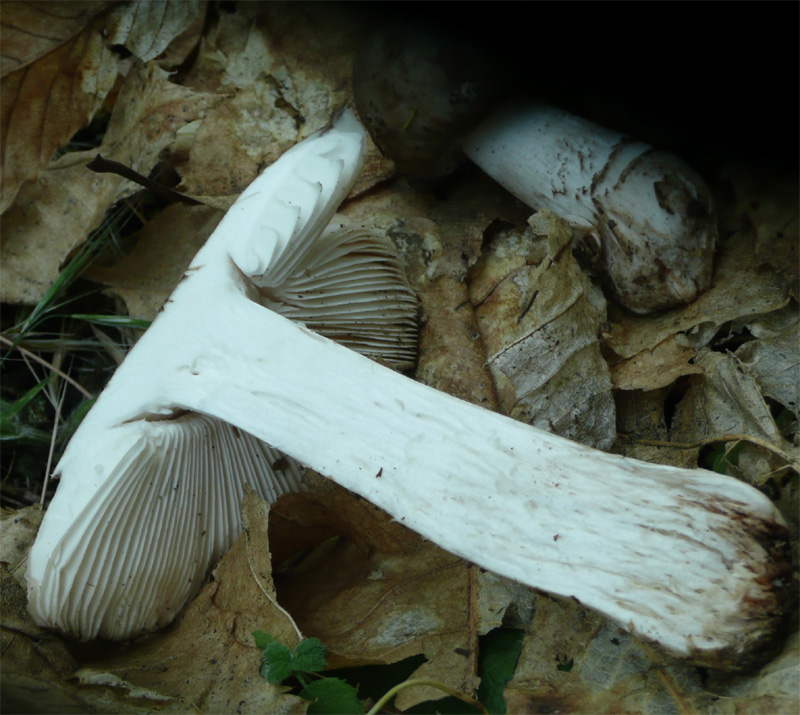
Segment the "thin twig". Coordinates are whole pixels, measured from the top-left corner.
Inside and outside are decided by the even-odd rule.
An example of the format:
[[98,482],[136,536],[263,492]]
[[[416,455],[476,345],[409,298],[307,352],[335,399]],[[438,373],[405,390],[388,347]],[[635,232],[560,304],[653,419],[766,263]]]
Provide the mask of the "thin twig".
[[91,170],[98,173],[113,173],[123,177],[148,189],[153,192],[183,203],[192,204],[201,204],[203,203],[162,185],[144,176],[127,166],[119,162],[105,159],[99,154],[85,166]]
[[27,350],[19,345],[15,346],[13,342],[4,336],[0,335],[0,342],[6,345],[13,347],[23,355],[28,357],[51,370],[78,390],[83,395],[90,400],[94,396],[75,380],[65,373],[57,368],[53,365],[34,353]]

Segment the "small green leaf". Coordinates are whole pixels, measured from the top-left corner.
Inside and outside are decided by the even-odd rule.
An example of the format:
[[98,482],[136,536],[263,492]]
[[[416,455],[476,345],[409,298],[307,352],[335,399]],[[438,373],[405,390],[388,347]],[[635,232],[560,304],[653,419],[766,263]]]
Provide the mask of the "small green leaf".
[[270,643],[275,641],[274,637],[273,637],[262,630],[257,630],[252,632],[252,635],[255,641],[256,647],[262,650],[266,649]]
[[571,672],[574,666],[574,659],[570,658],[566,655],[560,655],[556,657],[557,664],[556,669],[562,672]]
[[481,678],[481,682],[478,692],[478,698],[490,713],[497,715],[504,715],[506,711],[506,706],[503,694],[508,681],[512,679],[521,651],[524,632],[518,629],[498,628],[488,633],[479,640],[479,671]]
[[318,638],[310,638],[304,640],[298,644],[294,651],[292,665],[294,669],[309,673],[324,670],[327,664],[326,661],[327,649]]
[[308,715],[363,715],[364,709],[357,696],[357,691],[344,681],[337,678],[322,678],[311,683],[300,692],[300,697],[312,701],[307,710]]
[[269,682],[275,684],[279,684],[291,676],[293,670],[292,663],[292,654],[289,648],[273,638],[262,652],[262,660],[261,675]]

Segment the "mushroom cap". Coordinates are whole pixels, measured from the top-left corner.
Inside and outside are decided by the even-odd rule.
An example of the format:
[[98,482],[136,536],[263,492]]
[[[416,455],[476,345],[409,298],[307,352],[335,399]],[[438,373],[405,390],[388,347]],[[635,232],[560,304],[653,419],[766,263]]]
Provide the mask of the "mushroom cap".
[[281,493],[299,490],[302,467],[263,442],[223,421],[188,411],[163,420],[141,420],[108,427],[102,431],[78,430],[58,468],[62,477],[57,494],[46,514],[30,556],[27,576],[29,608],[37,621],[83,640],[98,636],[113,639],[133,637],[167,625],[204,581],[210,566],[220,559],[240,531],[240,507],[246,487],[251,487],[264,499],[274,502]]
[[486,45],[465,34],[439,27],[419,28],[402,23],[396,23],[373,33],[362,45],[355,61],[353,75],[353,92],[359,115],[378,148],[396,163],[400,171],[412,178],[434,180],[451,172],[463,159],[459,147],[460,137],[485,116],[505,90],[506,74],[499,59],[481,49]]

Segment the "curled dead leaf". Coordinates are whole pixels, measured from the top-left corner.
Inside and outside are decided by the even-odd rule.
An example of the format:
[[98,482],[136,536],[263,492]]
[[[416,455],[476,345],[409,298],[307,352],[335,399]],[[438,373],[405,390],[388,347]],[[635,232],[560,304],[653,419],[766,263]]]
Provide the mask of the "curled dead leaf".
[[[503,411],[517,419],[591,445],[608,448],[616,437],[615,413],[608,368],[600,353],[598,336],[605,319],[605,302],[573,258],[571,248],[572,230],[550,211],[541,211],[532,218],[533,233],[511,229],[500,232],[494,237],[470,275],[470,297],[475,309],[478,327],[488,355],[487,361],[498,390]],[[537,242],[536,234],[545,238]]]
[[0,214],[10,206],[23,183],[39,176],[58,148],[66,144],[76,131],[87,123],[99,108],[116,81],[118,71],[117,58],[106,46],[101,35],[104,18],[98,17],[81,32],[31,63],[3,77],[0,84],[3,99],[0,117],[0,158],[2,162],[2,194],[0,198]]

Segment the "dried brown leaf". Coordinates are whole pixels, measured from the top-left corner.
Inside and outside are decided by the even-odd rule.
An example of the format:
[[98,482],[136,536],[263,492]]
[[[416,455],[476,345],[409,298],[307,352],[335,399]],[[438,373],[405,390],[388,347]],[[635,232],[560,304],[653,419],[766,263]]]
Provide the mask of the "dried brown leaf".
[[505,696],[509,712],[551,712],[592,713],[603,712],[624,713],[703,712],[715,698],[703,690],[700,674],[696,669],[666,656],[652,646],[642,643],[617,626],[573,603],[539,595],[536,599],[533,619],[527,628],[522,652],[514,678],[508,685]]
[[267,3],[256,21],[256,26],[264,36],[276,63],[269,71],[281,87],[282,97],[296,112],[301,124],[298,139],[302,139],[327,125],[335,113],[351,100],[350,77],[356,49],[366,28],[366,15],[355,7],[322,3],[291,3],[287,4]]
[[229,197],[232,202],[262,170],[295,144],[297,133],[295,122],[290,113],[276,105],[281,98],[271,83],[261,80],[225,99],[207,113],[197,127],[185,161],[177,162],[176,167],[182,175],[182,189],[191,195],[198,197]]
[[746,216],[756,232],[755,252],[758,260],[764,265],[770,266],[785,283],[795,298],[800,298],[798,291],[798,282],[800,274],[800,264],[798,260],[798,248],[800,244],[800,229],[798,196],[800,192],[797,175],[777,174],[773,171],[756,170],[751,166],[735,165],[726,168],[722,175],[730,181],[736,196],[736,215]]
[[698,445],[693,450],[669,445],[669,431],[666,423],[665,404],[670,395],[669,387],[650,391],[633,390],[621,391],[616,393],[617,421],[620,437],[614,447],[615,452],[645,461],[693,469],[697,463]]
[[644,350],[630,358],[611,365],[611,376],[615,388],[623,390],[653,390],[670,385],[683,375],[702,373],[702,369],[691,362],[696,354],[694,349],[684,344],[678,335],[672,335],[651,349]]
[[43,511],[40,506],[32,506],[17,510],[5,510],[0,518],[0,563],[6,564],[10,573],[21,587],[25,588],[24,575],[28,553],[34,541],[44,515]]
[[696,363],[703,371],[705,378],[696,380],[679,407],[681,414],[680,424],[673,429],[672,438],[681,441],[691,441],[726,435],[749,435],[768,442],[780,443],[781,436],[768,407],[754,378],[743,370],[736,359],[731,355],[704,349],[698,353]]
[[498,410],[499,404],[493,380],[486,367],[486,356],[474,313],[465,284],[446,275],[430,283],[427,289],[420,293],[424,319],[420,335],[420,349],[416,374],[416,380],[452,395],[492,410]]
[[146,62],[159,56],[176,37],[187,29],[200,14],[200,0],[166,0],[166,2],[138,2],[117,4],[105,19],[105,33],[108,44],[123,46],[139,59]]
[[105,0],[71,0],[66,2],[58,1],[44,2],[5,2],[0,20],[0,78],[22,68],[68,41],[83,30],[92,21],[95,16],[114,4]]
[[711,337],[721,325],[728,321],[770,312],[786,306],[790,299],[786,283],[772,270],[764,270],[754,250],[756,238],[752,230],[741,230],[733,234],[727,241],[721,242],[718,263],[716,267],[713,287],[688,306],[649,317],[622,315],[612,319],[611,329],[605,337],[606,343],[620,358],[628,358],[645,350],[652,350],[667,338],[677,333],[691,333],[707,327],[703,332]]
[[[606,448],[614,442],[616,431],[611,384],[607,366],[600,353],[598,335],[605,318],[605,302],[578,266],[571,252],[572,231],[551,212],[541,211],[532,219],[535,233],[547,238],[539,241],[533,233],[509,229],[496,235],[471,274],[470,294],[503,411],[515,418],[585,443]],[[530,265],[536,255],[544,253],[538,265]],[[536,242],[547,245],[543,252],[535,247]]]
[[[144,693],[118,680],[112,682],[106,672],[88,680],[76,675],[77,662],[57,636],[34,625],[27,611],[27,601],[24,588],[9,572],[5,563],[0,563],[0,648],[3,660],[2,707],[4,712],[83,713],[87,712],[130,713],[151,712],[155,704],[162,710],[170,712],[186,712],[192,708],[188,701],[162,696],[155,692]],[[13,517],[4,520],[1,529],[5,531]]]
[[748,715],[752,713],[762,713],[772,715],[795,715],[800,709],[800,638],[796,630],[787,640],[781,653],[754,676],[733,678],[726,680],[712,673],[707,689],[719,697],[714,699],[712,712],[716,715]]
[[66,143],[95,113],[114,84],[118,73],[116,56],[106,47],[101,34],[103,18],[98,17],[80,33],[30,64],[2,78],[0,88],[3,98],[0,120],[0,156],[2,160],[2,195],[0,199],[0,213],[6,210],[17,194],[23,182],[37,177],[51,159],[55,151]]
[[[298,561],[283,567],[277,584],[279,600],[293,616],[305,635],[319,637],[329,650],[329,666],[333,667],[394,662],[421,653],[428,659],[411,677],[432,677],[464,692],[472,692],[478,683],[475,673],[478,629],[470,605],[475,589],[470,565],[412,533],[376,507],[327,480],[321,480],[310,492],[281,498],[274,508],[286,521],[321,537],[320,527],[325,526],[333,536],[317,544]],[[442,692],[427,688],[409,690],[396,703],[402,709],[425,700],[443,698]],[[293,537],[299,544],[307,544],[305,537]]]
[[[0,274],[2,278],[2,298],[4,302],[34,304],[40,299],[56,277],[66,256],[100,224],[108,207],[118,199],[135,191],[138,187],[116,175],[93,173],[84,166],[96,153],[92,151],[67,154],[51,164],[37,182],[26,182],[13,206],[3,215],[3,239],[0,248]],[[213,96],[198,94],[169,82],[167,73],[152,63],[132,67],[120,93],[100,151],[107,158],[122,162],[144,174],[149,173],[157,161],[161,150],[173,141],[177,129],[195,118],[217,100]]]
[[800,317],[796,305],[791,305],[783,309],[748,322],[747,328],[756,339],[746,343],[736,350],[734,354],[739,362],[757,381],[764,395],[776,400],[796,414],[800,411]]
[[[315,6],[266,6],[247,8],[241,13],[221,14],[213,30],[204,40],[195,66],[186,81],[193,87],[225,88],[232,95],[214,111],[208,113],[189,141],[190,149],[177,163],[187,192],[217,205],[222,197],[235,197],[261,171],[299,140],[327,125],[348,99],[349,76],[359,21],[348,24],[341,20],[342,8],[333,14],[322,4]],[[353,190],[355,196],[393,174],[393,164],[381,156],[373,143],[369,140],[365,168]],[[340,26],[339,34],[330,32],[331,21]]]

